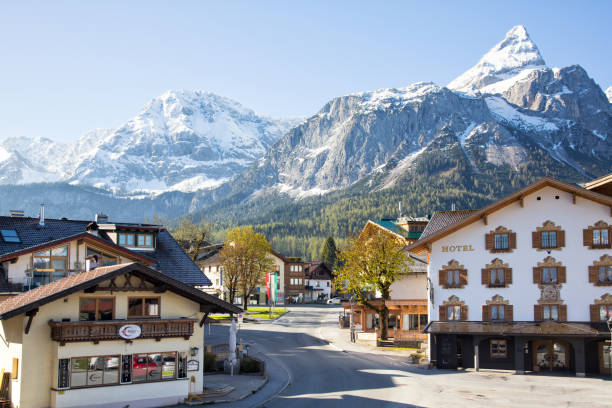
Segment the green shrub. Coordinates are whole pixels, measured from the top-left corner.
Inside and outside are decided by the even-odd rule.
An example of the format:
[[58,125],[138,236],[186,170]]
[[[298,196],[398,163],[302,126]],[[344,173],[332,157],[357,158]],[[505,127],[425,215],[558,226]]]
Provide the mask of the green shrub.
[[209,352],[205,352],[204,359],[204,370],[207,371],[214,371],[216,368],[216,354]]
[[243,358],[241,365],[241,371],[248,373],[256,373],[260,371],[260,367],[261,365],[260,361],[252,357],[247,356]]

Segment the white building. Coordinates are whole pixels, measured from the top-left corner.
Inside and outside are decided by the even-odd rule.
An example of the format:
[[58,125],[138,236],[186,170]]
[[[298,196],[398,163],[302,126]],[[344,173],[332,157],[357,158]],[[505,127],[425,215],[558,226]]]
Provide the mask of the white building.
[[525,188],[478,211],[456,211],[436,213],[421,237],[409,250],[427,253],[429,259],[428,276],[431,283],[428,298],[430,323],[425,331],[430,334],[430,359],[439,367],[464,367],[513,369],[520,373],[530,371],[568,370],[580,375],[609,372],[609,362],[604,341],[611,337],[605,323],[608,311],[612,311],[612,260],[610,246],[612,218],[612,197],[547,178]]

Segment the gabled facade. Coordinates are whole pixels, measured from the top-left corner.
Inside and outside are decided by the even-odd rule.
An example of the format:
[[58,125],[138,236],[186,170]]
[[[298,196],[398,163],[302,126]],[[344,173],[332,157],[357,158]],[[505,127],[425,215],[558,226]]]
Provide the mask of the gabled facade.
[[0,302],[0,334],[4,341],[0,343],[0,368],[12,374],[8,392],[13,406],[24,408],[53,407],[153,407],[182,403],[190,392],[200,392],[203,388],[204,322],[208,313],[240,313],[240,309],[173,279],[162,273],[137,263],[132,263],[98,268],[65,277]]
[[332,270],[322,261],[316,261],[312,262],[308,262],[306,267],[304,268],[305,278],[305,302],[311,302],[323,301],[331,299],[333,274]]
[[[410,272],[402,275],[391,285],[390,301],[385,302],[389,310],[388,335],[397,343],[413,343],[426,340],[426,336],[422,332],[428,322],[427,305],[427,258],[407,252],[411,261]],[[359,235],[368,236],[380,230],[396,239],[400,244],[406,245],[417,240],[423,232],[428,222],[428,217],[405,217],[395,220],[369,220]],[[352,311],[353,323],[358,331],[358,338],[373,340],[379,335],[381,320],[377,312],[364,305],[355,305],[345,301],[342,305],[346,311]],[[382,306],[382,300],[380,294],[374,293],[370,302],[373,306],[378,307]]]
[[431,321],[425,331],[430,334],[430,360],[439,367],[465,367],[513,369],[518,372],[568,370],[582,377],[587,373],[609,373],[608,349],[604,341],[610,337],[605,321],[612,312],[612,255],[610,248],[612,217],[612,198],[572,185],[546,178],[478,211],[468,211],[457,214],[446,212],[432,218],[432,230],[407,249],[429,255],[428,276],[431,284],[428,296],[428,308]]
[[135,262],[154,268],[184,283],[195,286],[207,286],[211,283],[162,226],[147,224],[108,223],[100,224],[90,221],[79,221],[64,219],[52,219],[21,217],[0,217],[0,295],[6,296],[35,288],[73,274],[80,273],[96,267],[113,265],[130,262]]

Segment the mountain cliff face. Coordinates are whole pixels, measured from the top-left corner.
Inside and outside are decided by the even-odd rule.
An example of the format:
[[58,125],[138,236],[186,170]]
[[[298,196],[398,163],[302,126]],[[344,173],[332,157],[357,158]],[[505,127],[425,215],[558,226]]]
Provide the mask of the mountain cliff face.
[[391,188],[399,182],[415,177],[415,170],[421,161],[443,157],[446,151],[458,152],[466,170],[477,175],[504,171],[510,179],[531,165],[547,162],[530,170],[533,178],[553,173],[572,181],[580,181],[612,171],[612,106],[601,89],[579,65],[559,69],[547,67],[537,47],[531,40],[523,26],[515,27],[472,68],[444,87],[429,83],[417,83],[405,88],[380,90],[349,95],[333,99],[316,114],[292,129],[230,187],[225,186],[216,192],[217,197],[230,197],[229,202],[252,200],[274,193],[298,199],[345,189],[359,182],[364,193]]
[[86,133],[73,146],[58,144],[46,139],[10,138],[0,142],[0,184],[22,184],[44,181],[63,181],[73,184],[90,185],[122,193],[142,192],[192,191],[217,185],[237,174],[261,156],[295,121],[275,120],[260,116],[236,102],[214,94],[198,91],[169,91],[149,102],[138,115],[116,130],[99,129]]
[[606,95],[608,99],[610,102],[611,104],[612,102],[612,86],[610,86],[606,91]]

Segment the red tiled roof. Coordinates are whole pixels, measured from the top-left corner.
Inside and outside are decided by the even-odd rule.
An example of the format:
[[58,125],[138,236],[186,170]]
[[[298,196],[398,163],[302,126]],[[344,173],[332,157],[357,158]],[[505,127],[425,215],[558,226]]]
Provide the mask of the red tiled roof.
[[241,309],[172,278],[162,273],[138,263],[128,263],[94,269],[90,271],[71,275],[0,302],[0,320],[6,319],[25,312],[35,309],[40,306],[74,293],[94,286],[101,282],[123,274],[135,272],[139,273],[154,281],[161,283],[171,291],[202,304],[214,305],[213,311],[240,313]]
[[61,294],[78,286],[85,284],[93,279],[107,275],[114,271],[125,267],[132,264],[121,264],[117,265],[97,268],[87,272],[75,274],[39,287],[16,296],[8,298],[0,303],[0,317],[6,313],[40,301],[51,296]]

